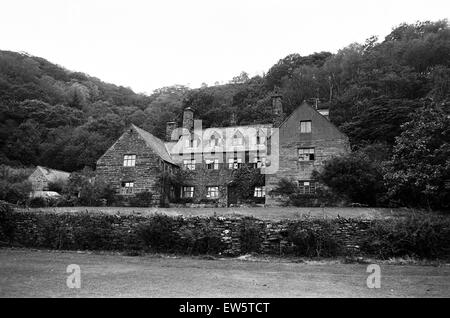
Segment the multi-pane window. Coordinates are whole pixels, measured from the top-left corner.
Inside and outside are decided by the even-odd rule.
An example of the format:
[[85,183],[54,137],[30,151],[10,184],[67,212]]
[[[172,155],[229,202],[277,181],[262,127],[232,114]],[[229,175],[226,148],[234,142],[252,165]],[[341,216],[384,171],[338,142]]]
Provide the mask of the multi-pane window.
[[242,165],[242,158],[229,158],[228,161],[228,168],[231,169],[237,169],[241,167]]
[[263,157],[254,157],[252,164],[253,168],[260,168],[265,166],[265,158]]
[[300,124],[300,132],[303,133],[311,133],[311,121],[301,121]]
[[232,145],[234,146],[238,146],[243,145],[244,141],[244,139],[242,135],[238,133],[236,133],[233,137],[232,141]]
[[299,193],[302,194],[315,194],[316,192],[317,183],[314,181],[299,181]]
[[124,155],[123,164],[124,167],[134,167],[135,165],[136,159],[136,155]]
[[133,193],[134,183],[135,182],[130,181],[128,182],[122,182],[122,185],[121,190],[122,194],[131,194]]
[[196,160],[194,159],[184,159],[183,162],[183,167],[186,169],[191,170],[195,170]]
[[218,170],[219,168],[219,159],[205,159],[206,167],[209,170]]
[[298,161],[314,161],[315,159],[315,149],[313,148],[299,148],[298,151]]
[[181,194],[183,198],[193,198],[194,196],[194,187],[192,186],[184,186],[183,185]]
[[261,187],[255,187],[254,190],[254,197],[265,197],[265,187],[263,186],[259,186]]
[[219,190],[218,186],[210,186],[212,187],[207,187],[207,198],[218,198],[219,194]]

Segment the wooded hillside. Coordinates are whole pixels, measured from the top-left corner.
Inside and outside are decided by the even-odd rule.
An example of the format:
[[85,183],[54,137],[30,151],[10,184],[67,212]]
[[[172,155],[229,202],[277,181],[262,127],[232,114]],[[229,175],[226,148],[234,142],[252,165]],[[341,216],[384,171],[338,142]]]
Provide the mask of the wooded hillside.
[[373,37],[362,43],[353,43],[334,54],[322,52],[304,56],[292,54],[282,59],[263,75],[251,78],[244,72],[231,80],[228,84],[192,89],[178,85],[157,89],[149,96],[134,93],[131,89],[110,84],[82,73],[69,71],[42,58],[14,52],[0,51],[0,163],[12,165],[41,165],[68,171],[78,170],[86,166],[94,167],[96,161],[131,122],[160,137],[164,136],[166,121],[180,120],[182,107],[192,106],[205,127],[229,125],[232,112],[236,114],[238,124],[270,122],[272,118],[270,110],[270,96],[276,90],[282,94],[285,112],[289,113],[304,100],[319,99],[319,107],[329,107],[331,120],[348,134],[355,149],[376,144],[390,153],[395,137],[400,135],[400,125],[408,120],[410,114],[421,106],[435,104],[448,112],[450,101],[450,29],[446,21],[400,24],[382,41]]

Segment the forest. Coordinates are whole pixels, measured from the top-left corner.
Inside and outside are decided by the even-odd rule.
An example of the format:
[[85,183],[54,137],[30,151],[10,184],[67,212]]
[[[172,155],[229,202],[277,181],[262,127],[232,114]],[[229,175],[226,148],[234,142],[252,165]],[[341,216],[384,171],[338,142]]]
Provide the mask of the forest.
[[[250,77],[245,71],[237,75],[226,84],[193,89],[180,85],[160,88],[147,95],[135,93],[129,88],[107,83],[86,74],[67,70],[42,58],[23,53],[0,51],[0,163],[11,166],[31,166],[40,165],[72,172],[88,167],[95,168],[95,162],[121,134],[125,127],[133,123],[161,138],[164,137],[166,121],[180,121],[183,107],[193,107],[204,127],[229,125],[233,113],[238,124],[263,123],[272,122],[271,95],[276,91],[282,94],[284,110],[288,114],[303,101],[317,102],[319,108],[329,108],[331,121],[349,136],[353,152],[363,152],[373,162],[396,161],[397,166],[402,164],[398,154],[400,146],[412,132],[405,132],[404,127],[418,111],[431,108],[446,114],[450,114],[450,29],[447,20],[428,21],[398,25],[383,39],[372,36],[363,43],[352,43],[335,53],[319,52],[304,56],[294,53],[281,59],[261,76]],[[448,132],[448,117],[433,113],[429,118],[443,117],[444,131]],[[448,144],[449,136],[440,134],[443,144]],[[450,162],[440,178],[448,177]]]

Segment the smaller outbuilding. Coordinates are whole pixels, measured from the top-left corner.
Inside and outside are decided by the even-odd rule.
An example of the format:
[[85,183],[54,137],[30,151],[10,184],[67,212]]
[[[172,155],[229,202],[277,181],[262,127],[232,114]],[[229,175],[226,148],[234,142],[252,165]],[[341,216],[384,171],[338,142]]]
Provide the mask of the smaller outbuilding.
[[28,180],[32,183],[32,191],[31,197],[42,196],[54,196],[56,192],[50,191],[49,186],[52,183],[64,183],[69,181],[70,173],[68,172],[52,169],[40,166],[37,166],[33,173],[29,176]]

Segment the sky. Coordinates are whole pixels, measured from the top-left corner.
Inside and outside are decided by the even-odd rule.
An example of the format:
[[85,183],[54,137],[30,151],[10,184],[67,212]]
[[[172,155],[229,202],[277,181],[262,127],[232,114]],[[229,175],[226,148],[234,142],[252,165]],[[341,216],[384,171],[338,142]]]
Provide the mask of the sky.
[[304,55],[322,51],[334,52],[354,42],[361,42],[375,34],[381,39],[402,22],[413,23],[417,21],[447,19],[450,14],[450,1],[446,0],[338,0],[172,0],[0,0],[0,50],[22,51],[48,60],[70,70],[83,72],[107,82],[132,88],[135,92],[150,93],[155,89],[176,84],[197,88],[203,83],[213,86],[215,82],[226,83],[244,70],[252,76],[265,72],[280,59],[292,53]]

